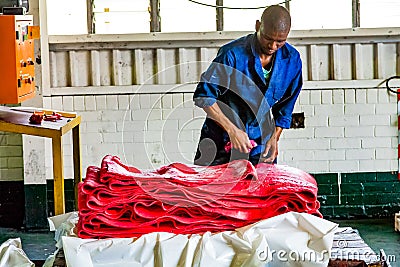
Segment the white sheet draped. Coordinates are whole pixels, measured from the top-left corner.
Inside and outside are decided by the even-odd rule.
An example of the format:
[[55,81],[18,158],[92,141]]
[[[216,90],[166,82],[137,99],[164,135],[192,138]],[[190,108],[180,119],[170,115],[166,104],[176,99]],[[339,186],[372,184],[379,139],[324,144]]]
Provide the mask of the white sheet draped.
[[202,235],[197,234],[189,235],[180,235],[162,232],[157,232],[144,235],[139,238],[115,238],[98,240],[92,239],[82,239],[72,235],[71,224],[76,223],[76,215],[70,216],[70,222],[56,223],[59,227],[67,227],[67,230],[56,230],[65,234],[61,238],[66,261],[69,267],[118,267],[122,266],[161,267],[200,267],[249,266],[253,267],[264,266],[291,266],[318,267],[327,266],[332,245],[334,233],[338,225],[334,223],[309,214],[303,213],[290,212],[285,214],[279,215],[239,229],[212,234],[208,232]]
[[33,262],[31,262],[25,253],[22,249],[21,240],[20,238],[12,238],[14,239],[9,239],[0,245],[0,267],[33,267],[35,266]]

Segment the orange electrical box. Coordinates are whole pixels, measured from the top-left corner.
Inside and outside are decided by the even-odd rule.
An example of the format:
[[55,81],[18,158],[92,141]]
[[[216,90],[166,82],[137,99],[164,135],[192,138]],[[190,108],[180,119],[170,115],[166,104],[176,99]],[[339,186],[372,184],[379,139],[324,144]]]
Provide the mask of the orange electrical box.
[[32,15],[0,15],[0,104],[16,104],[35,96],[34,59],[34,44],[33,35],[37,38],[37,33],[33,34],[38,29],[32,28],[33,20]]

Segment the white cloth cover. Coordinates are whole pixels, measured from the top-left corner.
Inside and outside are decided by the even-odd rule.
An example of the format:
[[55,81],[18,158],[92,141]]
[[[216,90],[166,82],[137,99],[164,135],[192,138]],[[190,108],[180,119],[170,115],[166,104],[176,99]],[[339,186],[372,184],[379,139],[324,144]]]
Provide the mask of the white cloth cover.
[[48,218],[49,225],[50,231],[55,231],[56,250],[53,254],[48,257],[42,267],[53,267],[53,265],[60,248],[62,248],[62,236],[75,236],[73,231],[78,221],[78,212],[70,212],[68,213],[59,215]]
[[33,262],[31,262],[25,253],[22,249],[21,240],[20,238],[12,238],[14,239],[9,239],[0,245],[0,267],[31,267],[35,266]]
[[143,267],[174,267],[179,266],[183,267],[238,266],[302,266],[306,267],[317,266],[328,266],[330,252],[332,245],[334,233],[338,225],[334,223],[309,214],[303,213],[290,212],[232,231],[228,231],[212,234],[208,232],[202,235],[195,234],[191,235],[179,235],[162,232],[157,232],[144,235],[139,238],[116,238],[99,240],[95,239],[83,239],[69,235],[62,237],[62,245],[68,267],[118,267],[122,266]]
[[61,237],[64,236],[75,236],[74,230],[75,226],[78,222],[78,212],[70,212],[68,213],[59,215],[48,218],[49,225],[50,231],[55,231],[55,236],[56,246],[58,249],[62,247],[62,241]]

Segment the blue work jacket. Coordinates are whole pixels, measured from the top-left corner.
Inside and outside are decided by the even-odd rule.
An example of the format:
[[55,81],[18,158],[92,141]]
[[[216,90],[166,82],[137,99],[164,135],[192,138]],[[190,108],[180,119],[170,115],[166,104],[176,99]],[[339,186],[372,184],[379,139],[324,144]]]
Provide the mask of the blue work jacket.
[[[194,93],[193,99],[196,106],[203,108],[212,105],[217,102],[224,114],[240,129],[245,130],[251,140],[255,140],[258,145],[251,151],[250,155],[263,153],[264,146],[269,139],[276,125],[285,129],[290,127],[292,114],[295,103],[302,87],[302,65],[299,53],[294,47],[287,43],[276,52],[270,77],[269,82],[265,79],[259,55],[256,51],[257,39],[256,32],[235,40],[221,47],[216,57],[207,69],[202,75]],[[202,130],[200,139],[209,138],[213,140],[219,151],[230,140],[226,132],[210,118],[206,118]]]

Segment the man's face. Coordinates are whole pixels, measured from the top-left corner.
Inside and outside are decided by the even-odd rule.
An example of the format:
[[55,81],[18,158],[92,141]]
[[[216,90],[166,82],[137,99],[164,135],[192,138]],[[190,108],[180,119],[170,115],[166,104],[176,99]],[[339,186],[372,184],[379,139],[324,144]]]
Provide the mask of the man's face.
[[271,27],[264,27],[264,25],[262,25],[260,21],[257,21],[256,24],[257,37],[260,47],[261,53],[267,55],[272,55],[287,42],[286,41],[289,32],[276,31]]

